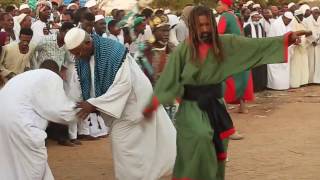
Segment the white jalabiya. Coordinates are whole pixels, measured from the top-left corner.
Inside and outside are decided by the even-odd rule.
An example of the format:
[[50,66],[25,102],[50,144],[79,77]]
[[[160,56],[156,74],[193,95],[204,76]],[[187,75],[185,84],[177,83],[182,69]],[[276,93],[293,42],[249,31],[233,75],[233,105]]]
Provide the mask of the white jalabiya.
[[44,36],[43,29],[46,27],[46,23],[41,21],[42,20],[38,20],[32,24],[31,28],[33,31],[33,35],[32,40],[33,44],[37,45]]
[[269,19],[269,21],[268,21],[264,18],[263,17],[260,21],[262,26],[263,26],[264,30],[266,33],[267,34],[269,34],[271,27],[271,25],[274,21],[274,19]]
[[312,15],[305,19],[304,19],[303,23],[305,26],[307,30],[311,30],[313,34],[310,37],[310,41],[316,43],[316,47],[311,44],[307,47],[308,51],[309,67],[309,83],[320,83],[320,40],[319,42],[320,36],[320,18],[316,21]]
[[157,180],[172,174],[174,164],[176,155],[176,131],[170,119],[162,106],[158,108],[153,117],[148,120],[144,119],[142,112],[153,92],[151,83],[131,56],[129,54],[118,71],[112,85],[105,94],[99,97],[90,99],[87,101],[97,107],[104,119],[112,123],[111,128],[112,148],[116,180]]
[[[268,80],[267,87],[276,90],[284,90],[289,89],[290,85],[289,86],[290,78],[290,64],[288,63],[280,63],[276,64],[268,64]],[[290,24],[286,26],[283,21],[281,16],[273,24],[272,22],[270,33],[269,31],[268,37],[282,36],[286,33],[291,31],[291,22]],[[289,53],[288,51],[289,56],[288,61],[290,58],[290,53],[291,51],[289,47]]]
[[[297,88],[303,85],[308,84],[309,76],[308,55],[307,48],[310,44],[307,40],[305,36],[301,37],[301,42],[299,45],[295,45],[291,46],[292,50],[292,54],[290,58],[290,87],[293,88]],[[306,30],[306,29],[302,23],[299,23],[295,18],[292,24],[292,31],[295,31]]]
[[58,75],[48,70],[41,69],[26,72],[16,76],[7,83],[0,91],[0,112],[1,116],[0,121],[0,179],[9,180],[54,180],[53,176],[47,162],[47,150],[45,146],[45,140],[47,136],[45,130],[49,121],[66,124],[75,120],[75,112],[74,110],[75,104],[67,98],[63,89],[63,81]]

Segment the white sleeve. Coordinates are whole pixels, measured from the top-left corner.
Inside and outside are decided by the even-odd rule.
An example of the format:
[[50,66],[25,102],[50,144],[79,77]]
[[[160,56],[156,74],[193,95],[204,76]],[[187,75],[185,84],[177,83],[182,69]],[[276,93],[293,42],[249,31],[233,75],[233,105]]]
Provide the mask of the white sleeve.
[[129,63],[126,59],[117,73],[115,79],[113,83],[110,87],[105,94],[96,98],[92,98],[88,100],[88,102],[95,106],[99,111],[108,115],[115,118],[120,118],[125,107],[127,103],[127,101],[132,89],[131,76],[130,77],[131,72],[130,68]]
[[43,118],[50,121],[57,123],[67,124],[72,121],[76,120],[76,116],[75,103],[73,102],[67,97],[63,88],[63,80],[57,75],[53,76],[49,76],[45,78],[47,79],[41,83],[33,92],[35,93],[32,99],[35,111]]

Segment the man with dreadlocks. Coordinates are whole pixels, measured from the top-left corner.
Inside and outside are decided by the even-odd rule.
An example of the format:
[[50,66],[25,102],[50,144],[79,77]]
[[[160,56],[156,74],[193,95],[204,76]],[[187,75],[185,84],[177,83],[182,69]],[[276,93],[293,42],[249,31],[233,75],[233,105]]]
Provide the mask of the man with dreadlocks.
[[228,77],[235,74],[263,64],[283,62],[283,59],[287,59],[287,52],[288,46],[292,44],[303,34],[308,33],[303,31],[299,32],[291,32],[282,37],[267,38],[261,39],[254,39],[231,35],[227,35],[219,36],[214,16],[209,8],[201,6],[196,6],[191,12],[189,20],[189,39],[180,44],[171,55],[167,65],[161,75],[155,86],[154,94],[150,103],[144,110],[145,117],[152,117],[152,113],[156,110],[159,104],[164,104],[172,102],[175,98],[180,97],[182,98],[176,117],[177,139],[177,154],[174,171],[174,180],[220,180],[224,179],[225,160],[227,156],[227,149],[228,137],[235,132],[232,121],[228,113],[224,104],[222,90],[222,82]]

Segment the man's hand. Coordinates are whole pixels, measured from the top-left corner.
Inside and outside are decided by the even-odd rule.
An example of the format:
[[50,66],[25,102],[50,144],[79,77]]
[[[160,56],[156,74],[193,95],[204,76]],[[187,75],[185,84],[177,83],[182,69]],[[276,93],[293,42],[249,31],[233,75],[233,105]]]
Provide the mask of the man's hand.
[[294,44],[295,45],[300,45],[302,41],[301,42],[301,38],[298,38]]
[[295,44],[298,39],[300,39],[300,37],[306,35],[304,36],[308,36],[312,35],[312,32],[310,31],[295,31],[297,32],[292,32],[289,38],[289,45]]
[[90,102],[84,101],[82,102],[78,102],[76,106],[76,108],[78,108],[81,110],[76,114],[77,116],[77,117],[83,120],[91,113],[96,112],[96,107],[89,103]]

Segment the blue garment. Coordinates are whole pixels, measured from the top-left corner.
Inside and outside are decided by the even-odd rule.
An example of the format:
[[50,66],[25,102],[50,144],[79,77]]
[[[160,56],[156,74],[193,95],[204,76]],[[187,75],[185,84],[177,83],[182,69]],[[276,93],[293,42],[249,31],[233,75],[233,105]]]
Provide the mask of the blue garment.
[[[120,43],[110,39],[104,38],[94,34],[92,37],[94,46],[95,68],[94,66],[95,71],[94,74],[95,96],[98,97],[104,94],[112,84],[118,71],[121,66],[123,61],[125,58],[127,51],[127,49]],[[82,94],[83,99],[86,100],[90,98],[91,83],[90,60],[80,59],[76,61],[76,67],[80,82]]]

